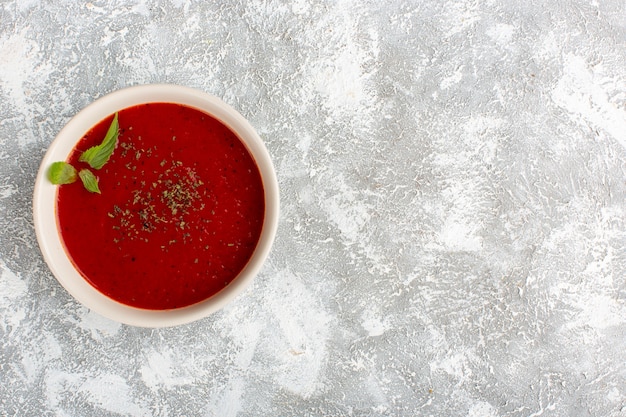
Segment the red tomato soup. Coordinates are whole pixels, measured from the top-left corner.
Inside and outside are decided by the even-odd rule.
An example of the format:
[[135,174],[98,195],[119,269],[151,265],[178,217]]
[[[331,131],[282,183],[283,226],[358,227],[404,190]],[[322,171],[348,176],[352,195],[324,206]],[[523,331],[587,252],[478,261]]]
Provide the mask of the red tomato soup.
[[[190,305],[211,297],[230,283],[247,264],[259,240],[265,212],[264,188],[257,165],[239,138],[219,121],[200,111],[186,106],[168,103],[149,103],[128,108],[118,112],[120,132],[116,149],[108,162],[99,170],[90,169],[98,177],[101,194],[89,193],[79,182],[58,187],[57,213],[62,239],[71,260],[86,280],[102,293],[119,302],[135,307],[158,310],[171,309]],[[89,167],[78,160],[83,151],[101,143],[112,120],[113,115],[98,124],[82,138],[67,159],[78,170]]]

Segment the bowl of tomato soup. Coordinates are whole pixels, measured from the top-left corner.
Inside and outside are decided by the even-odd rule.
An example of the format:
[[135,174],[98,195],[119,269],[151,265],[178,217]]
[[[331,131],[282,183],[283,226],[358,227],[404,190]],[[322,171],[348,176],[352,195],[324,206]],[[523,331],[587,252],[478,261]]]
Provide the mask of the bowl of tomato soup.
[[260,137],[245,118],[218,98],[194,89],[172,85],[145,85],[118,90],[97,100],[74,116],[53,141],[43,159],[36,179],[33,206],[36,234],[43,255],[54,276],[71,295],[86,307],[116,321],[142,327],[166,327],[192,322],[215,312],[243,291],[258,273],[270,251],[277,227],[279,202],[276,176],[269,154]]

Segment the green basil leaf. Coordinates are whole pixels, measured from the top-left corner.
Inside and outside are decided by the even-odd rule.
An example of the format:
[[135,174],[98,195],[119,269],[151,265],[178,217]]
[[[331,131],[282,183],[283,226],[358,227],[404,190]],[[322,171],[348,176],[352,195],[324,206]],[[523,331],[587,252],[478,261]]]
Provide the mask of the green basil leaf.
[[82,169],[78,174],[85,188],[89,191],[93,193],[101,193],[99,189],[97,177],[88,169]]
[[119,133],[118,114],[116,112],[104,139],[101,144],[90,148],[81,154],[79,161],[85,162],[95,169],[101,169],[108,161],[112,154],[116,146]]
[[71,165],[65,162],[59,161],[52,164],[48,172],[48,179],[54,184],[58,185],[65,184],[69,184],[75,182],[77,178],[77,173],[75,168]]

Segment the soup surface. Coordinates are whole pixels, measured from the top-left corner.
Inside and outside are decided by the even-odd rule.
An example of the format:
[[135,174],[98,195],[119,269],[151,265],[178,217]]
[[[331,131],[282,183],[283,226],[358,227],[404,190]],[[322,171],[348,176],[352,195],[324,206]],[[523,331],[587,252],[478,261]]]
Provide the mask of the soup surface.
[[[219,121],[196,109],[172,103],[149,103],[128,108],[118,112],[120,132],[116,149],[108,162],[99,170],[92,170],[99,180],[100,194],[88,192],[79,182],[58,187],[57,216],[63,241],[70,258],[85,279],[101,292],[119,302],[140,308],[162,310],[187,306],[208,298],[227,286],[247,264],[259,240],[265,212],[264,192],[260,173],[252,157],[237,136]],[[111,116],[91,129],[76,146],[67,161],[79,169],[88,167],[78,159],[83,151],[101,142],[112,120]]]

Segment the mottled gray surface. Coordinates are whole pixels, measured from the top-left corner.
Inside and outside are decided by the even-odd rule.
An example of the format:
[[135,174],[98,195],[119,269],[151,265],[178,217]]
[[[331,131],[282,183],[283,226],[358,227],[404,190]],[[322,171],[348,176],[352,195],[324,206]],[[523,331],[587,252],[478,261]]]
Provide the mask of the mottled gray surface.
[[[0,415],[41,416],[471,416],[626,416],[626,3],[622,1],[328,1],[231,1],[215,4],[185,0],[85,1],[1,0],[0,13]],[[179,83],[217,95],[238,109],[258,129],[274,159],[281,188],[282,211],[278,235],[271,257],[251,288],[223,311],[192,325],[151,331],[116,324],[78,305],[54,279],[40,256],[33,229],[31,199],[38,164],[51,140],[72,115],[98,97],[124,86],[156,82]]]

